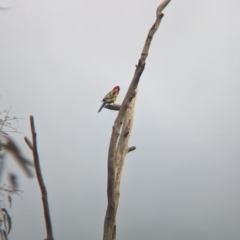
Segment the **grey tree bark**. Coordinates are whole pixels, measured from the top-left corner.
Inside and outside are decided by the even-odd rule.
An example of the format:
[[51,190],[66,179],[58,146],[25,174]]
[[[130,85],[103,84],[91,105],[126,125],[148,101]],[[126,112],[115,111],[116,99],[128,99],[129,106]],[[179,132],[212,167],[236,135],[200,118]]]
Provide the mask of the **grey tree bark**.
[[157,30],[164,15],[162,11],[167,5],[171,0],[164,0],[158,7],[156,13],[156,18],[155,22],[149,31],[139,60],[133,77],[120,109],[116,106],[111,109],[114,110],[120,110],[112,128],[112,133],[109,147],[108,156],[108,170],[107,191],[108,203],[105,218],[104,225],[104,229],[103,240],[116,240],[116,215],[119,201],[120,193],[120,183],[121,175],[125,157],[129,151],[133,151],[136,147],[130,147],[129,149],[128,142],[132,130],[134,111],[134,107],[136,99],[138,85],[141,75],[144,70],[146,59],[147,58],[151,42],[155,33]]

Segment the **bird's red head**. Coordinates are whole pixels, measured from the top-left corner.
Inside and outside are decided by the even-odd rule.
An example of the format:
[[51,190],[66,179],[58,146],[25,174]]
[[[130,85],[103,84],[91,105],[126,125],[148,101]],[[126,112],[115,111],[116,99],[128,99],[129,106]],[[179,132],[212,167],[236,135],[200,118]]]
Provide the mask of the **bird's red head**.
[[115,86],[113,89],[113,90],[117,95],[119,93],[120,89],[120,87],[119,86]]

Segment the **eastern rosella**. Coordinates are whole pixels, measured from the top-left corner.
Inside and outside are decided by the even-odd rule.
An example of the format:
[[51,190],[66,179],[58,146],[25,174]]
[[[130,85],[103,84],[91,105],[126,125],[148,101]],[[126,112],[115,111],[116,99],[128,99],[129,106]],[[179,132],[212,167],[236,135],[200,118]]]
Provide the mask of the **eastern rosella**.
[[99,112],[101,111],[103,107],[107,104],[114,103],[116,100],[120,90],[120,88],[121,87],[117,86],[115,87],[103,98],[102,102],[103,102],[99,110],[97,111]]

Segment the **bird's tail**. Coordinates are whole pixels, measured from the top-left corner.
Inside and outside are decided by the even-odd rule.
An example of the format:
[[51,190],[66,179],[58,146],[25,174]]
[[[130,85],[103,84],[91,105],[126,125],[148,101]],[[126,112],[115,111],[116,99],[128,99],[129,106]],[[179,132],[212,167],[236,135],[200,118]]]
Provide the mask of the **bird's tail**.
[[100,112],[104,106],[105,106],[106,102],[103,102],[103,103],[99,109],[98,112]]

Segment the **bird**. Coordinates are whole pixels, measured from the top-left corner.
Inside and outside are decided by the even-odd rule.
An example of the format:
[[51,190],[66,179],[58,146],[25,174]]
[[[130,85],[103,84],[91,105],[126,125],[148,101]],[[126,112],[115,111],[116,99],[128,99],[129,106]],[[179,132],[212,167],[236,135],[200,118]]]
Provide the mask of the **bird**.
[[99,112],[101,111],[103,107],[107,104],[114,103],[116,100],[120,90],[120,87],[119,86],[115,86],[108,94],[106,94],[102,101],[103,102],[101,106],[98,111]]

